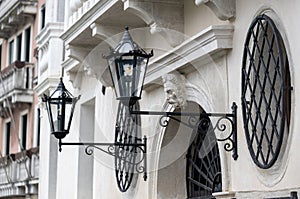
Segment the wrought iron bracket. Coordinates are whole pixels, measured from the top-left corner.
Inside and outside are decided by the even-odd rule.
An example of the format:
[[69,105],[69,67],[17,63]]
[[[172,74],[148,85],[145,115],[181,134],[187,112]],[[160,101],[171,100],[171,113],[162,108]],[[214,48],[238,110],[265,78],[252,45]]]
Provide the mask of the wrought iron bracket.
[[[94,149],[98,150],[126,162],[136,168],[135,169],[136,173],[144,173],[143,178],[145,182],[147,179],[147,160],[146,156],[147,150],[147,140],[146,135],[143,139],[139,139],[137,140],[141,143],[131,143],[133,144],[125,143],[109,143],[87,142],[63,142],[60,138],[59,143],[59,149],[60,153],[62,150],[62,146],[85,146],[85,153],[88,155],[93,155],[94,153]],[[130,161],[127,157],[132,154],[137,155],[142,154],[139,160],[138,161],[130,162]]]
[[[218,131],[224,135],[220,138],[217,137],[217,141],[221,142],[225,142],[224,146],[224,150],[228,152],[232,151],[232,156],[235,161],[238,157],[237,140],[237,112],[236,114],[237,106],[235,102],[231,106],[232,112],[230,113],[211,113],[179,112],[166,112],[144,111],[138,111],[130,110],[130,114],[143,115],[153,115],[160,116],[160,125],[163,127],[167,127],[169,124],[169,119],[171,119],[193,129],[204,128],[211,128],[210,132],[214,132]],[[178,118],[178,116],[184,117],[188,117],[187,123]],[[215,119],[214,126],[211,121],[211,120]]]

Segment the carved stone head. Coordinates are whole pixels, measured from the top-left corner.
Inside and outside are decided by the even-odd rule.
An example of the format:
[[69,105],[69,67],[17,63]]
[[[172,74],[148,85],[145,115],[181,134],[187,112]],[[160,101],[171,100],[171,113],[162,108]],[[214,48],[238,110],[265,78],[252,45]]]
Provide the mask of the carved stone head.
[[162,76],[164,86],[164,90],[166,94],[166,98],[169,104],[171,104],[176,108],[184,108],[186,105],[186,80],[184,76],[178,72],[176,71],[169,73]]

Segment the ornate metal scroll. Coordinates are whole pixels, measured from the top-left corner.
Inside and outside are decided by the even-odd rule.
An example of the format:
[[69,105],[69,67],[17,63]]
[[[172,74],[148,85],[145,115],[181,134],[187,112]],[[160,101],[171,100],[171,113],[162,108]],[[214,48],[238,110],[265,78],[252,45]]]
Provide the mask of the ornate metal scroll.
[[[140,134],[140,116],[136,115],[131,115],[128,106],[125,106],[120,102],[118,110],[118,115],[115,128],[115,143],[103,143],[85,142],[73,143],[71,142],[63,143],[60,139],[59,144],[60,151],[63,144],[64,145],[81,145],[85,146],[85,153],[88,155],[93,155],[95,149],[103,152],[107,154],[115,157],[115,171],[118,188],[119,188],[121,192],[126,192],[132,183],[133,177],[136,174],[142,173],[145,175],[143,177],[145,181],[147,178],[147,163],[146,159],[147,137],[141,138]],[[139,106],[137,102],[135,106],[130,107],[134,110],[138,109]]]
[[[163,127],[167,127],[170,119],[178,122],[186,126],[195,130],[199,128],[208,132],[219,134],[216,141],[225,142],[224,147],[225,151],[232,152],[232,156],[235,161],[238,157],[237,142],[237,127],[236,114],[237,106],[234,102],[231,108],[232,108],[232,113],[208,113],[178,112],[163,112],[141,111],[137,111],[131,110],[131,115],[160,115],[160,125]],[[188,117],[187,122],[186,122],[177,117]],[[209,132],[205,129],[210,128]],[[199,132],[204,132],[203,130]]]

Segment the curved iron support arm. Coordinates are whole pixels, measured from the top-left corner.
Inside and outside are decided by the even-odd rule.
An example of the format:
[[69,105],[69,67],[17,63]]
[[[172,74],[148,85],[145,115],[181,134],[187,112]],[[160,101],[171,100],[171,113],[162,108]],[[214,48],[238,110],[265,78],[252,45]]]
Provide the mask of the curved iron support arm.
[[[145,111],[136,111],[130,110],[130,114],[143,115],[154,115],[161,116],[160,121],[160,125],[163,127],[167,127],[169,124],[169,119],[171,119],[193,129],[202,128],[211,128],[211,132],[219,131],[223,135],[222,138],[217,138],[217,140],[221,142],[225,142],[224,147],[225,151],[229,152],[232,151],[232,156],[235,161],[238,157],[237,140],[237,112],[236,114],[237,106],[234,101],[231,108],[233,113],[206,113],[184,112],[167,112]],[[187,122],[181,120],[175,116],[188,117]],[[214,126],[211,121],[211,120],[215,119]],[[230,133],[226,133],[227,130]]]
[[[147,179],[147,160],[146,156],[147,150],[147,140],[146,136],[142,139],[144,140],[140,139],[140,143],[133,143],[129,144],[123,143],[108,143],[86,142],[63,142],[60,138],[59,143],[59,149],[60,153],[62,150],[62,146],[85,146],[85,153],[88,155],[93,155],[94,151],[94,149],[96,149],[105,153],[109,155],[113,156],[134,166],[137,173],[144,173],[143,178],[145,182]],[[138,161],[134,162],[128,162],[127,155],[128,156],[133,153],[136,154],[142,153],[141,157]],[[124,151],[126,152],[127,156],[125,156],[124,155]],[[130,150],[128,150],[128,147],[130,147]],[[108,148],[103,148],[106,147]]]

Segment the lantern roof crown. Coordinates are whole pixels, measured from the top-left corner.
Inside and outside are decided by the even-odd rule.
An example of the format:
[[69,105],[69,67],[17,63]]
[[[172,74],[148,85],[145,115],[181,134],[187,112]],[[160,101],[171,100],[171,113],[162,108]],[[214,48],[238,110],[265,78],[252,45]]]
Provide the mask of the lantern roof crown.
[[129,32],[129,28],[127,27],[126,27],[121,40],[114,50],[115,53],[129,53],[133,51],[143,51],[136,42],[134,42]]
[[54,91],[50,97],[51,98],[68,98],[66,99],[70,98],[73,98],[73,96],[66,88],[63,82],[62,78],[61,76],[60,81],[55,91]]

